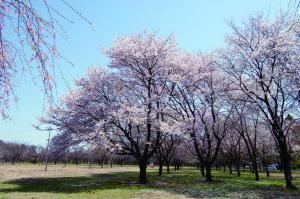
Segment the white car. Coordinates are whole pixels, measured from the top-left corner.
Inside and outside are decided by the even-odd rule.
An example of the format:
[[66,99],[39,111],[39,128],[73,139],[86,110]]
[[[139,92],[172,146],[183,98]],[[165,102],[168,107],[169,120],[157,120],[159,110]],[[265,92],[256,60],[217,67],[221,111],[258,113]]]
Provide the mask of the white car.
[[277,167],[274,165],[268,165],[267,167],[269,171],[273,171],[277,170]]

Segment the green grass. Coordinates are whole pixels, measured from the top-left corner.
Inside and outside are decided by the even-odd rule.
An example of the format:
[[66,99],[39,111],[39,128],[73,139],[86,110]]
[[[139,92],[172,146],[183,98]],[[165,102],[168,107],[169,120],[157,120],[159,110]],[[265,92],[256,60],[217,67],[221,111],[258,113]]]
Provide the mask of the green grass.
[[[101,168],[89,174],[75,173],[71,175],[69,173],[60,176],[32,177],[34,178],[18,176],[13,179],[6,179],[4,176],[0,182],[0,198],[69,198],[73,199],[100,198],[118,198],[122,199],[131,198],[174,198],[178,199],[189,198],[300,198],[300,190],[290,191],[284,189],[284,183],[282,174],[278,173],[271,173],[271,177],[267,178],[262,172],[260,182],[254,181],[254,175],[248,172],[243,172],[241,177],[238,177],[234,174],[223,173],[222,171],[213,171],[214,183],[205,183],[203,178],[200,176],[200,172],[192,168],[188,168],[178,171],[174,171],[170,174],[166,174],[158,177],[156,169],[148,169],[148,178],[150,183],[146,185],[140,185],[136,183],[138,175],[138,171],[128,171],[124,172],[124,168],[117,167],[114,171],[105,173],[101,172]],[[300,188],[300,176],[299,172],[294,179],[294,183]],[[29,167],[28,171],[34,172],[39,170],[33,167]],[[88,168],[83,168],[88,171]]]

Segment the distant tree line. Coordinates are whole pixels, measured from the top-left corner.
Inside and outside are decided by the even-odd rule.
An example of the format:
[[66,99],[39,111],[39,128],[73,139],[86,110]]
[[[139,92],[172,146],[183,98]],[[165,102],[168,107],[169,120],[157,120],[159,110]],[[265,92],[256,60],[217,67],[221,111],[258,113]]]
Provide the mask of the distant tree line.
[[[63,145],[54,137],[50,143],[48,154],[46,148],[47,147],[11,142],[5,142],[0,139],[0,164],[16,164],[20,163],[39,164],[45,164],[47,154],[49,164],[63,164],[66,166],[69,164],[95,166],[102,168],[107,167],[133,165],[138,165],[138,161],[133,157],[129,155],[119,155],[114,152],[110,152],[108,149],[98,148],[91,149],[85,146],[79,145],[69,146],[71,145]],[[234,171],[239,177],[242,171],[251,171],[254,175],[256,180],[259,180],[259,172],[264,171],[268,177],[271,175],[267,165],[277,165],[277,169],[283,172],[278,151],[273,143],[268,142],[264,139],[270,139],[266,135],[254,137],[249,135],[231,135],[225,137],[220,148],[220,151],[213,165],[216,170],[220,170],[234,174]],[[164,140],[152,158],[148,160],[147,165],[158,168],[158,175],[163,175],[163,167],[168,174],[172,170],[178,170],[186,166],[194,166],[199,170],[202,176],[206,177],[205,166],[197,160],[197,155],[194,150],[192,142],[183,142],[177,137],[172,135]],[[297,124],[292,127],[293,142],[290,143],[292,162],[292,169],[300,168],[300,158],[299,154],[300,144],[300,124]]]
[[[44,164],[46,160],[46,154],[48,157],[48,162],[52,164],[74,164],[76,165],[85,164],[98,166],[102,168],[106,165],[110,166],[117,165],[121,166],[126,165],[134,165],[138,164],[135,159],[130,156],[121,156],[111,152],[106,149],[90,149],[86,147],[82,146],[63,147],[56,145],[58,143],[52,142],[50,144],[48,154],[47,153],[46,147],[13,142],[5,142],[0,139],[0,164],[16,164],[21,163],[40,164]],[[168,166],[175,165],[178,170],[183,165],[189,165],[193,164],[193,161],[182,159],[179,154],[174,151],[171,156],[162,152],[163,153],[159,156],[163,159],[158,158],[154,158],[147,163],[155,165],[161,163],[160,165],[166,163]]]

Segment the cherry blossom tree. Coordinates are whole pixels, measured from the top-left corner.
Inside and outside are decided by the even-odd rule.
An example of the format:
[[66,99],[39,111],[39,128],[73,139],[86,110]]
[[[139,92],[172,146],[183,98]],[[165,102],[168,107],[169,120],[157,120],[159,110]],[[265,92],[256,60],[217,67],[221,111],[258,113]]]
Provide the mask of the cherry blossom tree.
[[247,100],[259,108],[268,124],[274,137],[279,150],[281,161],[283,167],[287,189],[294,188],[291,181],[290,160],[290,155],[288,150],[287,133],[286,128],[287,122],[285,118],[288,114],[292,114],[296,111],[297,101],[299,93],[299,19],[287,15],[281,14],[273,20],[268,20],[265,16],[261,15],[250,17],[248,22],[244,23],[243,27],[238,27],[235,25],[231,25],[233,32],[227,39],[227,48],[223,53],[223,62],[221,63],[231,80],[233,87],[243,93],[249,98]]
[[[112,48],[105,49],[105,52],[111,60],[109,67],[115,69],[120,74],[116,77],[122,86],[123,94],[126,97],[122,103],[124,107],[125,112],[120,118],[126,117],[127,125],[120,128],[128,131],[133,137],[127,136],[127,138],[134,146],[134,154],[139,162],[140,172],[140,177],[139,182],[143,183],[147,182],[146,175],[146,171],[148,159],[155,153],[161,142],[161,137],[164,129],[169,123],[164,122],[165,118],[165,104],[168,97],[166,92],[168,76],[172,68],[177,50],[173,36],[171,35],[166,38],[162,38],[153,33],[145,33],[123,38],[118,38],[115,42]],[[162,127],[161,123],[165,124]]]
[[65,97],[61,106],[50,111],[48,117],[41,122],[57,127],[55,129],[61,132],[58,136],[61,136],[75,144],[82,142],[104,147],[110,150],[115,151],[119,154],[134,156],[139,163],[140,171],[139,183],[147,183],[146,170],[148,161],[154,154],[161,143],[162,133],[170,133],[171,121],[166,122],[166,108],[167,92],[166,92],[168,76],[173,65],[175,56],[177,49],[173,37],[171,36],[165,38],[159,37],[153,33],[145,33],[117,39],[114,43],[113,47],[105,49],[105,53],[111,60],[109,66],[113,70],[109,71],[96,68],[88,70],[87,76],[76,82],[79,88]]
[[173,115],[178,115],[181,117],[175,116],[182,124],[183,133],[186,134],[193,143],[193,147],[191,150],[205,168],[206,172],[206,181],[208,182],[212,181],[211,171],[211,167],[218,155],[221,146],[221,142],[225,135],[227,130],[228,112],[227,104],[224,98],[227,86],[225,77],[214,63],[213,56],[193,55],[183,53],[178,59],[182,61],[177,61],[178,67],[175,72],[171,76],[171,81],[173,81],[169,89],[171,97],[169,104],[174,113]]
[[255,174],[255,177],[256,181],[259,181],[258,163],[257,164],[258,154],[258,150],[257,145],[258,139],[260,132],[259,128],[261,126],[259,122],[261,120],[259,111],[249,107],[253,106],[254,105],[248,103],[242,102],[243,103],[235,102],[234,107],[235,111],[232,115],[232,119],[233,121],[237,121],[235,127],[234,125],[234,130],[242,139],[245,144],[246,149],[249,157],[252,164],[252,168]]
[[76,82],[80,89],[71,92],[66,96],[63,97],[60,104],[56,107],[50,109],[46,117],[40,118],[40,123],[37,129],[46,130],[61,132],[52,139],[53,144],[59,147],[59,150],[64,150],[71,146],[80,144],[81,143],[101,146],[108,148],[104,134],[100,132],[96,132],[97,122],[102,118],[104,118],[104,112],[109,112],[104,108],[105,103],[112,103],[108,97],[113,97],[113,92],[110,92],[111,81],[108,77],[106,71],[99,69],[90,69],[87,73],[87,78],[83,78]]
[[237,134],[231,126],[228,130],[228,131],[225,137],[222,141],[221,148],[221,154],[228,165],[230,174],[232,174],[232,168],[234,165],[235,164],[237,169],[238,175],[239,177],[240,175],[240,158],[241,152],[240,154],[241,136],[238,134]]

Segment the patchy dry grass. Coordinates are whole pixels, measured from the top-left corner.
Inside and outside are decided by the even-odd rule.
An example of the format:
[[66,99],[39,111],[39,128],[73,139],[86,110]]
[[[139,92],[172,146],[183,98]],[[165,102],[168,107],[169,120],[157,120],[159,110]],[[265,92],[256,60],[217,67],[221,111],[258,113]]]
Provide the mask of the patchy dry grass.
[[[183,194],[173,194],[175,193],[159,190],[151,190],[149,191],[145,191],[140,193],[135,199],[169,199],[187,199],[187,197]],[[192,199],[194,198],[190,198],[188,199]]]
[[[91,169],[86,166],[67,166],[66,168],[61,165],[50,165],[48,172],[44,173],[42,165],[0,165],[0,198],[62,198],[70,198],[74,199],[79,198],[83,199],[90,198],[114,198],[155,199],[168,198],[177,199],[210,198],[290,198],[300,198],[300,191],[288,191],[284,189],[283,175],[280,173],[272,173],[270,179],[261,174],[261,181],[255,183],[253,174],[245,171],[240,178],[235,174],[230,174],[217,171],[213,172],[215,182],[207,184],[200,176],[199,171],[189,168],[167,174],[160,177],[156,175],[156,169],[149,169],[149,179],[151,183],[144,185],[137,184],[138,171],[137,167],[120,167],[108,168],[92,167]],[[300,189],[300,176],[299,173],[295,175],[294,182]]]
[[138,167],[122,167],[122,169],[115,167],[111,168],[108,166],[101,168],[93,165],[90,169],[87,165],[74,166],[76,165],[68,165],[66,168],[63,164],[53,165],[49,165],[47,171],[48,172],[44,172],[45,165],[20,164],[14,165],[9,164],[1,165],[0,163],[0,182],[17,179],[24,178],[35,178],[60,177],[85,176],[102,173],[125,172],[131,172],[138,171]]

